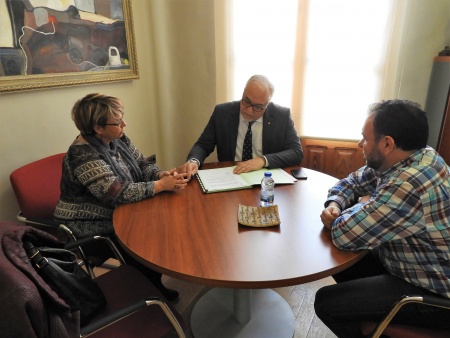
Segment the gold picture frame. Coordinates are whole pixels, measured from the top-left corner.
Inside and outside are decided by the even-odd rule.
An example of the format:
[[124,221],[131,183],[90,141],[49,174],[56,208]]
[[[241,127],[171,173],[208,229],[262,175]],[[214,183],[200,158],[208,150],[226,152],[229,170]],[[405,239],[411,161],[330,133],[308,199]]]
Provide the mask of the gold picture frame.
[[7,22],[1,25],[0,44],[0,93],[65,86],[85,85],[100,82],[131,80],[139,77],[131,4],[131,0],[73,0],[71,5],[67,6],[68,1],[53,1],[53,8],[38,6],[49,1],[35,0],[5,0],[0,6],[0,22]]

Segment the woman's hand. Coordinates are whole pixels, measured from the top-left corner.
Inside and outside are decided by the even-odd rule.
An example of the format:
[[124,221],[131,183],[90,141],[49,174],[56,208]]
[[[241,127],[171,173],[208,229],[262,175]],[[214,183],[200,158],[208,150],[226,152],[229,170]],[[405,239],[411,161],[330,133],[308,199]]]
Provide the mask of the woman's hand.
[[164,171],[159,174],[160,179],[157,181],[155,181],[155,193],[163,191],[175,191],[180,189],[184,189],[187,185],[188,180],[186,178],[187,174],[185,173],[178,174],[175,168],[168,171]]

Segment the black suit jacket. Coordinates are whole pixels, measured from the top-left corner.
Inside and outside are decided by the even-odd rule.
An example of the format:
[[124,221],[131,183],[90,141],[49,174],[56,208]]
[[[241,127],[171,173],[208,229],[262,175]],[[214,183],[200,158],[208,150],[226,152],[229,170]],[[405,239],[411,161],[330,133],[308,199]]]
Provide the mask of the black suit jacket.
[[[289,108],[282,107],[270,102],[264,114],[263,123],[263,137],[262,144],[263,154],[267,159],[271,168],[281,168],[300,164],[303,158],[303,152],[299,137],[294,127]],[[240,113],[240,101],[235,101],[217,105],[214,110],[212,115],[202,134],[192,148],[188,155],[187,159],[194,158],[198,159],[202,165],[204,161],[213,151],[217,145],[218,161],[234,161],[237,141],[237,137]]]

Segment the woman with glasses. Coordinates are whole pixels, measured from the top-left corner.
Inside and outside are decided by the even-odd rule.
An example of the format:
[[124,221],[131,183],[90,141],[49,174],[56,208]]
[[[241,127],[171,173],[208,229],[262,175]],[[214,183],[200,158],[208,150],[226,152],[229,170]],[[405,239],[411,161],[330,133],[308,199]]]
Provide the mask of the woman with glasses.
[[[98,235],[108,236],[114,241],[112,218],[114,209],[116,205],[143,200],[149,198],[162,191],[174,191],[185,188],[187,181],[184,174],[178,174],[175,169],[163,171],[156,165],[154,157],[145,157],[124,133],[125,124],[123,104],[119,98],[93,93],[77,101],[71,110],[72,118],[80,133],[69,148],[63,162],[63,170],[61,184],[61,194],[54,215],[57,220],[67,225],[77,238]],[[167,289],[161,283],[161,274],[140,265],[121,250],[123,255],[127,256],[127,262],[138,267],[162,292],[170,300],[175,299],[179,294],[175,291]],[[89,256],[99,257],[97,265],[109,257],[104,248],[94,247],[88,249]]]
[[218,161],[236,161],[237,165],[235,170],[236,174],[260,169],[264,167],[271,168],[281,168],[300,164],[303,158],[303,153],[299,137],[296,132],[289,108],[282,107],[271,102],[274,90],[273,86],[265,76],[259,75],[254,75],[247,82],[241,100],[217,105],[214,110],[210,119],[203,132],[188,154],[186,163],[179,168],[179,172],[186,172],[188,180],[195,174],[206,158],[217,148]]

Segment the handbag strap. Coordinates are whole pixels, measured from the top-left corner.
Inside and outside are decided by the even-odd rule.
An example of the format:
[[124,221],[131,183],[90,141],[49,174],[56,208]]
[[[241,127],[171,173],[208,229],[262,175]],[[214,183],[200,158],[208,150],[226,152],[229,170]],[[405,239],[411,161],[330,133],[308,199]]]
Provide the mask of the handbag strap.
[[33,265],[39,269],[43,269],[48,263],[48,262],[47,258],[42,256],[40,252],[31,242],[27,241],[26,240],[23,244],[28,257]]

